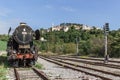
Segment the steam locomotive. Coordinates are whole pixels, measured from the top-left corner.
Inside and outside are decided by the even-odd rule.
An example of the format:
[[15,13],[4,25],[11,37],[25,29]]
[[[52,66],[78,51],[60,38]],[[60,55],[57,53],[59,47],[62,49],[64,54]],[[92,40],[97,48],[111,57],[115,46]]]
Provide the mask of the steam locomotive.
[[[15,67],[18,67],[22,65],[24,66],[31,65],[29,66],[35,65],[35,63],[37,60],[38,56],[38,52],[37,48],[33,43],[33,39],[36,38],[34,39],[39,40],[40,36],[39,30],[37,30],[34,32],[31,27],[27,25],[28,24],[21,22],[23,23],[19,23],[21,24],[16,28],[11,37],[10,36],[7,44],[7,57],[9,64],[10,64]],[[10,30],[9,31],[10,33]]]

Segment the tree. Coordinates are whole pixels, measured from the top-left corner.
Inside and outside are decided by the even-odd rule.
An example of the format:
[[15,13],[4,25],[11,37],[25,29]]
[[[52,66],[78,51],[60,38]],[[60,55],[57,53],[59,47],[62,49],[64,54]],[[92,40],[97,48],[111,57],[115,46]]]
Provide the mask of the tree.
[[112,50],[110,54],[111,57],[120,57],[120,31],[118,30],[116,31],[111,32],[113,36],[113,40],[110,46],[110,47]]

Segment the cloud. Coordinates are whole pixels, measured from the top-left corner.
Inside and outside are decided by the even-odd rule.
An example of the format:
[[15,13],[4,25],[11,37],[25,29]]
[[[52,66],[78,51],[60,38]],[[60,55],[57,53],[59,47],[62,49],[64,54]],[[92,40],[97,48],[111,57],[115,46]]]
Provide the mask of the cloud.
[[[28,20],[30,19],[27,19],[23,18],[25,19],[21,18],[14,18],[12,19],[8,19],[4,20],[0,19],[0,34],[8,34],[8,31],[11,26],[12,29],[10,34],[12,34],[16,28],[18,26],[20,22],[26,22],[27,23],[28,22],[29,23],[33,22]],[[28,25],[29,25],[30,24],[28,24]]]
[[53,9],[53,6],[51,5],[44,5],[45,8],[49,9]]
[[7,34],[9,28],[8,27],[9,24],[6,22],[0,21],[0,34]]
[[6,8],[1,8],[0,6],[0,16],[6,17],[7,16],[12,12],[10,9]]
[[7,34],[10,27],[12,28],[11,35],[15,29],[18,25],[20,21],[21,20],[15,19],[4,20],[0,19],[0,34]]
[[61,10],[69,12],[75,12],[76,10],[77,9],[67,6],[57,6],[48,4],[43,6],[43,7],[47,9],[50,9]]
[[10,26],[10,21],[6,20],[5,21],[5,17],[8,17],[12,11],[10,9],[2,7],[0,7],[0,18],[1,16],[0,21],[0,34],[7,34],[8,30]]
[[63,10],[69,12],[75,12],[77,10],[71,7],[66,7],[68,6],[64,7],[66,6],[62,7]]

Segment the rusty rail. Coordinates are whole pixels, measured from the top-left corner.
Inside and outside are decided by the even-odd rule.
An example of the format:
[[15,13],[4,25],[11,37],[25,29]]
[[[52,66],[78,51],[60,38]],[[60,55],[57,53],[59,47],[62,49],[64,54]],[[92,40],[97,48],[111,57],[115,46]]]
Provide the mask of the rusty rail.
[[[97,59],[89,57],[90,58],[83,58],[76,56],[63,56],[66,57],[75,58],[80,59],[91,60],[104,61],[103,59]],[[109,62],[120,63],[120,61],[110,60],[107,61]]]
[[100,70],[96,69],[83,66],[72,64],[74,63],[64,62],[66,61],[57,60],[52,58],[52,60],[54,60],[67,64],[75,66],[84,68],[96,71],[101,72],[107,74],[113,75],[116,76],[120,76],[120,74],[116,74],[111,72]]
[[36,74],[40,76],[43,80],[49,80],[48,76],[43,72],[39,70],[39,71],[35,68],[33,66],[32,68]]
[[14,68],[14,72],[15,74],[16,80],[20,80],[20,77],[16,68]]
[[[103,66],[117,69],[120,69],[120,65],[110,64],[105,64],[100,62],[96,62],[86,61],[78,59],[66,57],[55,57],[59,59],[74,61],[77,62],[84,63],[92,65]],[[54,56],[53,58],[55,58]]]

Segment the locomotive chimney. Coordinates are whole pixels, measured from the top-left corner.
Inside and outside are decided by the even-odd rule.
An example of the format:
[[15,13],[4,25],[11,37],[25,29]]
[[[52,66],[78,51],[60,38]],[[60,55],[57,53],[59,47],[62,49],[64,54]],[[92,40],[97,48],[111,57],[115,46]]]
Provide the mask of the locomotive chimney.
[[20,25],[26,25],[26,23],[25,22],[21,22]]

